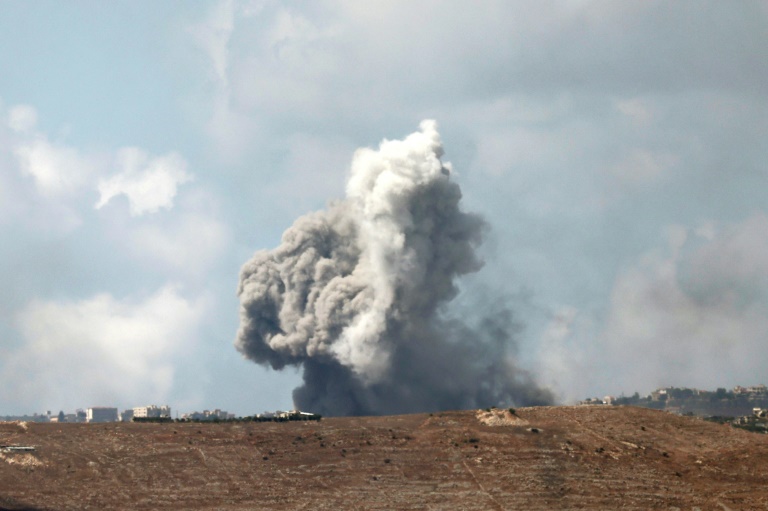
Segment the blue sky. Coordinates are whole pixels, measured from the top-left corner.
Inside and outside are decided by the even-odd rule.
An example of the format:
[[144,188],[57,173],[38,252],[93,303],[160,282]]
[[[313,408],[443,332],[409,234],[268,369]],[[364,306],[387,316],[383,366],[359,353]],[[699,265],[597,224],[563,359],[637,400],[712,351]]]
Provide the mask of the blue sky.
[[492,227],[483,246],[484,270],[461,283],[469,295],[488,289],[508,295],[523,327],[516,357],[565,402],[594,394],[646,392],[663,385],[712,387],[762,383],[768,358],[768,174],[764,141],[768,132],[768,10],[759,2],[433,2],[36,2],[4,1],[0,13],[0,203],[0,414],[107,405],[123,407],[167,403],[182,411],[217,407],[244,414],[291,406],[291,391],[301,380],[296,371],[275,372],[245,361],[232,345],[238,326],[237,280],[240,267],[256,250],[274,247],[295,218],[342,196],[354,150],[414,132],[423,118],[436,119],[467,210],[481,213]]

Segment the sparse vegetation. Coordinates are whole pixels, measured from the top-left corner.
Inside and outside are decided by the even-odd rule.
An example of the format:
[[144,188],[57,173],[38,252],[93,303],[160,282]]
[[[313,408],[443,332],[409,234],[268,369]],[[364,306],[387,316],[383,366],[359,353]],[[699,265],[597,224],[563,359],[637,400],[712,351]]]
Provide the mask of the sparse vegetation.
[[[3,453],[0,457],[0,509],[81,509],[84,502],[95,509],[137,508],[216,509],[271,509],[301,507],[309,509],[343,509],[365,492],[365,507],[380,509],[430,508],[479,509],[507,508],[539,511],[552,509],[554,500],[567,494],[569,509],[617,509],[627,505],[626,495],[632,495],[632,509],[678,508],[683,509],[707,508],[706,502],[720,502],[732,509],[761,509],[768,498],[768,475],[762,467],[768,454],[768,437],[729,430],[711,422],[632,407],[549,407],[524,409],[523,417],[510,416],[507,409],[446,412],[443,419],[427,420],[428,416],[331,418],[319,423],[246,422],[147,424],[115,423],[94,428],[86,424],[29,424],[25,431],[17,423],[0,424],[0,438],[6,445],[35,445],[34,453]],[[488,415],[507,420],[491,427],[482,420]],[[610,491],[609,481],[621,481],[621,491]],[[490,494],[473,490],[479,488],[493,489]]]

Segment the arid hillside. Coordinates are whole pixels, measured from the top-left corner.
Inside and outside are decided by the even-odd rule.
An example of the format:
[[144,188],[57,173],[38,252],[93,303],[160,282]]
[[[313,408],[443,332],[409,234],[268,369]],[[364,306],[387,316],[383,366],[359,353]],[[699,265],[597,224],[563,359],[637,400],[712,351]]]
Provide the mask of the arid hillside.
[[34,452],[0,452],[0,509],[80,510],[85,509],[376,509],[514,510],[595,509],[735,510],[768,509],[768,437],[695,419],[637,407],[525,407],[512,414],[505,410],[452,412],[389,417],[333,418],[315,422],[201,424],[0,424],[0,445],[35,446]]

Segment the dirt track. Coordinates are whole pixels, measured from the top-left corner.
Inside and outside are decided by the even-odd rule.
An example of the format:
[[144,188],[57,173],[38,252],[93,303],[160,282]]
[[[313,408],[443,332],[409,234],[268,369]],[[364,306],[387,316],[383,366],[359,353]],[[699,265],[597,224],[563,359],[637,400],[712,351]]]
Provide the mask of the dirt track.
[[35,453],[0,453],[0,509],[394,509],[497,510],[608,509],[729,510],[768,509],[768,437],[654,410],[626,407],[542,407],[518,409],[516,414],[467,411],[405,416],[325,419],[319,423],[158,424],[32,424],[0,423],[0,444],[34,445]]

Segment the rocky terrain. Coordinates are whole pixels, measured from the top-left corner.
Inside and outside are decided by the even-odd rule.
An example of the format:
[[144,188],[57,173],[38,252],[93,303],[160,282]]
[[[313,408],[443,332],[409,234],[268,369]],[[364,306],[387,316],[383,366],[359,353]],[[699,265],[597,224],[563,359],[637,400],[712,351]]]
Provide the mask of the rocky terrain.
[[681,417],[654,410],[630,407],[585,406],[523,408],[516,410],[469,411],[384,417],[330,418],[320,422],[187,424],[72,424],[0,423],[0,445],[35,446],[35,451],[0,451],[0,509],[58,510],[91,509],[393,509],[497,510],[611,509],[722,510],[768,509],[768,437],[689,417]]

